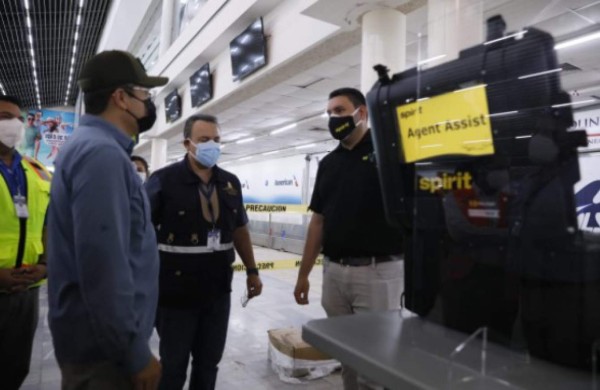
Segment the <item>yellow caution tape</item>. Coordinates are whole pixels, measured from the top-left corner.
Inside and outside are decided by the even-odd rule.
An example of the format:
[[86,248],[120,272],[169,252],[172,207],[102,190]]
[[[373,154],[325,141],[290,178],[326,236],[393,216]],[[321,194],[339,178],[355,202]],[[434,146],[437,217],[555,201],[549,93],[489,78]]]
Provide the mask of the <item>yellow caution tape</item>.
[[245,208],[246,212],[272,213],[301,213],[305,214],[309,213],[308,209],[308,205],[304,204],[278,204],[246,203]]
[[[261,271],[273,270],[290,269],[299,268],[301,263],[301,259],[286,259],[284,260],[260,261],[256,263],[257,268]],[[232,266],[233,270],[237,272],[241,272],[246,270],[246,267],[240,261],[236,261]],[[318,257],[315,262],[315,266],[319,266],[322,265],[322,257]]]

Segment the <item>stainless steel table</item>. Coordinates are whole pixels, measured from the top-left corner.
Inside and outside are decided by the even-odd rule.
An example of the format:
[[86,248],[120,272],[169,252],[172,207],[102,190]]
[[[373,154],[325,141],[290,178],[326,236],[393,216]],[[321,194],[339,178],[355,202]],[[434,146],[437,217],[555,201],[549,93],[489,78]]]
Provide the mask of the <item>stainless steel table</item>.
[[531,358],[524,352],[519,353],[503,346],[488,342],[485,357],[486,364],[482,365],[482,339],[475,338],[451,359],[452,352],[470,336],[413,316],[407,316],[400,312],[384,312],[359,314],[309,321],[303,328],[303,340],[355,369],[363,375],[390,389],[521,389],[595,389],[591,373],[564,368],[538,359]]

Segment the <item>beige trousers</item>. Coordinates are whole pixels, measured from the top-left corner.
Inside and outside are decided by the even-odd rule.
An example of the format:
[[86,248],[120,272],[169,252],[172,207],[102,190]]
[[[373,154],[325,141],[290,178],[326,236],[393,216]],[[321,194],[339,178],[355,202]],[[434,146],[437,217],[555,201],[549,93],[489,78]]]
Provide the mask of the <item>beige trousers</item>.
[[[403,290],[403,259],[399,255],[397,261],[392,261],[363,266],[345,266],[329,261],[326,256],[323,265],[323,278],[322,305],[329,317],[373,311],[400,310],[400,297]],[[366,378],[358,376],[356,371],[345,365],[342,365],[342,376],[345,390],[382,389],[378,385]]]

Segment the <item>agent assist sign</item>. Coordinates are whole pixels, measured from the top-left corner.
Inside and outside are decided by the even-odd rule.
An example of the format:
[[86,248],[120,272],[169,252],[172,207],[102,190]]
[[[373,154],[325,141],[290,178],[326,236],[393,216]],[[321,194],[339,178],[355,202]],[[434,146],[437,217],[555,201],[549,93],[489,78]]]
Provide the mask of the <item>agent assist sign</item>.
[[460,155],[477,156],[494,154],[494,152],[485,85],[459,90],[397,107],[397,114],[404,154],[406,162],[412,162],[434,157],[446,155]]

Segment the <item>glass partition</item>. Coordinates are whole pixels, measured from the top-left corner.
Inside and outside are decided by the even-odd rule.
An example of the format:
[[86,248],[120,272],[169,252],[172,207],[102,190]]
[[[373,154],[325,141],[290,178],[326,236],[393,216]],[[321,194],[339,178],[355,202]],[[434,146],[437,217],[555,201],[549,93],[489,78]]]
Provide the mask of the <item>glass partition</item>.
[[418,315],[468,334],[486,326],[490,339],[560,365],[585,370],[592,369],[592,346],[600,337],[600,217],[600,161],[594,152],[594,126],[598,127],[600,79],[596,71],[600,53],[600,3],[589,1],[465,1],[456,9],[457,2],[429,0],[426,22],[418,27],[418,39],[406,55],[415,59],[416,67],[393,75],[380,68],[378,82],[367,95],[387,216],[391,223],[405,228],[405,307]]

